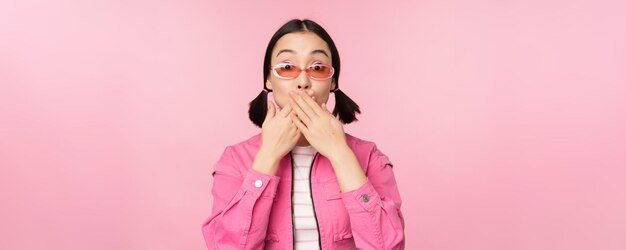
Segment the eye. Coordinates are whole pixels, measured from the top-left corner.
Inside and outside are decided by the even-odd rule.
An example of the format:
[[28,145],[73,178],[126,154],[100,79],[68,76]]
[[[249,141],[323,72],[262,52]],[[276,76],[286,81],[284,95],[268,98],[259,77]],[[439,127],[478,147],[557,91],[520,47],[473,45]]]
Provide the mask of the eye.
[[295,66],[289,63],[281,63],[283,64],[279,64],[278,69],[281,70],[286,71],[290,71],[295,69]]
[[316,64],[318,65],[311,65],[313,66],[309,67],[315,71],[320,71],[324,70],[324,66],[322,65]]

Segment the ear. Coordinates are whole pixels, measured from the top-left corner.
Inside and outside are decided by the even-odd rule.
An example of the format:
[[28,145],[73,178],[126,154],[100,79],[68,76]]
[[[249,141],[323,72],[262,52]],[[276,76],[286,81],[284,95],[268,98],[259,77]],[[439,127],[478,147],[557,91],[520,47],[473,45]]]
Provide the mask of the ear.
[[273,88],[271,81],[267,80],[266,81],[266,88],[270,90],[274,89]]
[[335,89],[336,87],[336,83],[334,77],[331,83],[330,89],[331,91]]

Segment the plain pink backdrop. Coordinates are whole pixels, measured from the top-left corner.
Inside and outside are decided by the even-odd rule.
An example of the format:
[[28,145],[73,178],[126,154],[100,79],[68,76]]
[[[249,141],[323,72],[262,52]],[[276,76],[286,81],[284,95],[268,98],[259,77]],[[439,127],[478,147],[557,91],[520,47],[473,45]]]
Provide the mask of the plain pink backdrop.
[[211,170],[224,147],[260,132],[247,118],[247,104],[262,88],[262,59],[267,42],[278,27],[291,18],[311,18],[325,27],[338,45],[342,61],[340,87],[362,107],[361,120],[344,128],[353,135],[376,142],[394,163],[406,221],[407,249],[452,250],[514,249],[626,250],[626,36],[624,30],[626,5],[620,1],[403,1],[365,4],[361,1],[227,1],[12,1],[0,1],[0,249],[205,249],[200,226],[211,210]]

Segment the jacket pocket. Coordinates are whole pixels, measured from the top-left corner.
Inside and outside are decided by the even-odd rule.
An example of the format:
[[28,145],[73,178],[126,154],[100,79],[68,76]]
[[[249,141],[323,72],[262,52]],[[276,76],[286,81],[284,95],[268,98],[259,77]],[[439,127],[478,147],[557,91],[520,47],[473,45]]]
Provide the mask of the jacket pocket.
[[334,178],[330,180],[323,183],[324,195],[325,193],[326,200],[332,200],[341,199],[341,194],[338,182],[336,178]]
[[348,233],[341,236],[337,239],[335,240],[334,245],[335,249],[357,249],[356,246],[352,233]]

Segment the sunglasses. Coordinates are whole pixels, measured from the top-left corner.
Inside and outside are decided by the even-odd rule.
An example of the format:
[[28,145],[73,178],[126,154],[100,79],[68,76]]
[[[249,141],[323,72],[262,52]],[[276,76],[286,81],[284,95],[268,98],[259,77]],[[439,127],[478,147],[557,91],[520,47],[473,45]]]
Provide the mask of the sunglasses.
[[309,78],[316,80],[326,80],[332,77],[334,73],[334,68],[330,65],[318,63],[313,64],[304,69],[302,69],[295,65],[288,63],[280,63],[275,65],[270,68],[273,74],[277,77],[281,79],[294,79],[298,77],[302,71],[306,71]]

